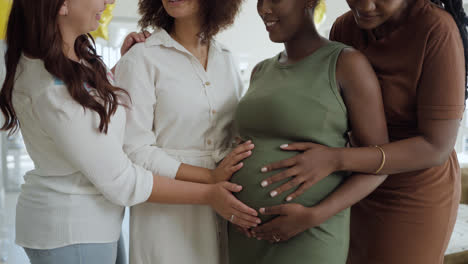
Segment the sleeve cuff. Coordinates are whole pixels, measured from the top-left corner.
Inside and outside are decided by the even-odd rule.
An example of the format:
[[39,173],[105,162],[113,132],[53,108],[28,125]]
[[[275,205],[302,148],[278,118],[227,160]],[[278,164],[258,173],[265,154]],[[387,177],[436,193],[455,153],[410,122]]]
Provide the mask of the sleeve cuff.
[[144,188],[143,193],[144,191],[144,201],[147,202],[151,195],[153,190],[154,180],[153,174],[149,171],[147,171],[147,175],[145,175]]
[[448,106],[419,106],[418,109],[418,118],[421,119],[444,120],[462,119],[465,108],[465,105],[450,105]]
[[232,151],[233,151],[233,148],[228,148],[220,150],[214,152],[213,154],[213,158],[215,161],[215,163],[219,163],[221,161]]
[[158,174],[161,176],[162,176],[174,179],[176,178],[177,172],[179,168],[182,163],[170,157],[166,157],[168,158],[163,159],[161,163],[162,164],[159,164]]

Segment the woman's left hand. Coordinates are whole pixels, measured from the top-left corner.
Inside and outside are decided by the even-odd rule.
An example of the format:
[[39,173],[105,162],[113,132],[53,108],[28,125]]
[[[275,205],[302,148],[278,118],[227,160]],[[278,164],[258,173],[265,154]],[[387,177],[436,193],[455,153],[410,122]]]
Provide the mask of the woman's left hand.
[[152,35],[147,31],[144,31],[139,33],[133,32],[132,32],[126,36],[128,37],[125,38],[121,48],[121,56],[122,56],[129,51],[131,47],[137,43],[144,42],[145,42],[146,39]]
[[321,224],[321,220],[317,217],[312,216],[313,208],[308,208],[298,204],[285,204],[266,208],[262,208],[259,210],[262,215],[278,215],[277,217],[270,221],[257,227],[252,229],[252,234],[258,239],[265,240],[274,243],[286,241],[310,228],[314,227]]
[[276,182],[289,178],[294,178],[269,193],[273,197],[293,188],[300,186],[297,190],[286,198],[286,201],[290,201],[299,196],[316,183],[332,173],[338,170],[338,161],[335,149],[313,143],[294,143],[289,145],[282,145],[281,149],[285,151],[300,151],[303,152],[291,158],[266,165],[260,170],[264,173],[284,168],[287,169],[268,178],[260,183],[264,188]]
[[210,170],[210,179],[212,179],[212,183],[216,183],[224,181],[229,181],[233,175],[235,173],[242,168],[244,164],[242,161],[252,155],[252,151],[255,146],[250,140],[239,145],[224,158],[214,170]]

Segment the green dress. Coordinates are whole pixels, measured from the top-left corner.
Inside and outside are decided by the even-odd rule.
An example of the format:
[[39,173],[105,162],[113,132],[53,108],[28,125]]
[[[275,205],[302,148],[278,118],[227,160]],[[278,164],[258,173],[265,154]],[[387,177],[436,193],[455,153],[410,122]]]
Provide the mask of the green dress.
[[[347,133],[349,129],[346,108],[338,89],[335,76],[337,60],[342,50],[348,46],[332,41],[297,63],[290,65],[279,64],[279,55],[260,63],[253,77],[249,90],[240,102],[236,113],[235,124],[243,140],[251,139],[256,146],[251,157],[244,161],[244,167],[232,177],[232,182],[242,185],[244,189],[236,195],[241,201],[256,209],[285,203],[285,199],[292,191],[271,198],[268,193],[288,180],[264,188],[260,186],[261,181],[278,172],[260,173],[261,167],[267,164],[294,156],[297,152],[281,151],[280,145],[293,142],[313,142],[332,147],[345,147],[348,141]],[[347,208],[321,225],[307,230],[288,241],[273,244],[246,237],[229,225],[229,246],[230,264],[248,264],[252,263],[273,264],[295,263],[345,264],[348,250],[349,232],[349,211]],[[325,178],[293,201],[309,207],[318,203],[339,187],[349,174],[345,172],[337,172]],[[261,216],[263,223],[272,218]]]

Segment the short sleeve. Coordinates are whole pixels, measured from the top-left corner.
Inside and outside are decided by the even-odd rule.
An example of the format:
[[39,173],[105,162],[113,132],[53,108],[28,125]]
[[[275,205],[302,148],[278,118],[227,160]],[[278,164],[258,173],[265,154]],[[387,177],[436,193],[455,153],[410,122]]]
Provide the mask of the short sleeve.
[[458,29],[454,23],[446,23],[437,24],[430,33],[427,41],[421,76],[417,91],[418,119],[446,120],[453,119],[461,119],[465,108],[464,104],[466,75],[463,45],[461,39]]

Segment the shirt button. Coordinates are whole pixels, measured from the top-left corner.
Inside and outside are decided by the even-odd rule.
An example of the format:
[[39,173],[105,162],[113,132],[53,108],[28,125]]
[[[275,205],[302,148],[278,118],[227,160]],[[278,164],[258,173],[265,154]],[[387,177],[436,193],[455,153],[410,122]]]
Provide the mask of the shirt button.
[[211,110],[212,114],[216,114],[216,110],[212,110],[212,112]]
[[211,84],[211,83],[207,81],[208,82],[205,82],[206,87],[207,86],[210,86]]
[[212,141],[208,139],[207,142],[208,145],[211,145]]

